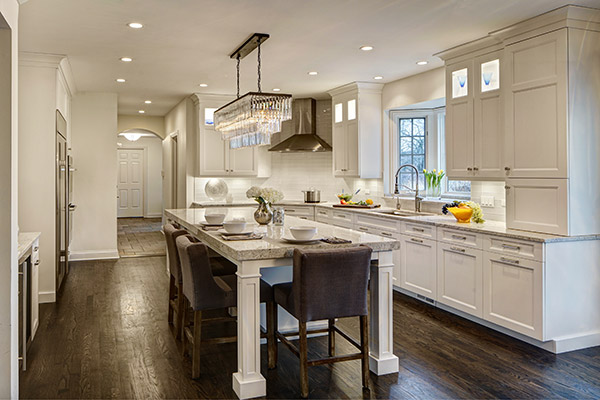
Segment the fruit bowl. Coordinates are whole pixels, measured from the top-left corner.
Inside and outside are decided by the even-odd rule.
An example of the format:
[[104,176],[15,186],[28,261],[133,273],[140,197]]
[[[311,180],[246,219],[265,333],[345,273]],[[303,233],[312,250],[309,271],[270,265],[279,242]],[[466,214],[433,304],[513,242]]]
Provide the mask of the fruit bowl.
[[464,208],[458,207],[448,207],[447,210],[450,211],[459,223],[469,223],[473,213],[472,209],[468,207]]
[[353,194],[349,193],[343,193],[341,194],[337,194],[338,199],[341,201],[347,202],[351,200],[353,198]]

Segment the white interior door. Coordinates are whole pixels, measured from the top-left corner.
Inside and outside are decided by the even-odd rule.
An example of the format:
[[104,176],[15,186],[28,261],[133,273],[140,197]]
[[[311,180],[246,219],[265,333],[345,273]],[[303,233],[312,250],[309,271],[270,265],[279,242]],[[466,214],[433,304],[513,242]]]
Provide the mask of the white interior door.
[[117,201],[118,217],[143,217],[144,213],[143,207],[144,201],[144,184],[143,175],[144,155],[143,150],[133,149],[118,149],[118,196]]

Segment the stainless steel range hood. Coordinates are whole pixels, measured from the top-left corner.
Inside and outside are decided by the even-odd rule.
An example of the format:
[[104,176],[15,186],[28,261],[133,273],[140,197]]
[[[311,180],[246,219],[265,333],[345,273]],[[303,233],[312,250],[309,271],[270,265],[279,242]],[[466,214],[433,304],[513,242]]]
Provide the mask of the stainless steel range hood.
[[276,145],[270,148],[269,151],[280,152],[319,152],[332,151],[332,147],[316,134],[316,100],[311,98],[295,99],[292,106],[292,120],[294,127],[293,135]]

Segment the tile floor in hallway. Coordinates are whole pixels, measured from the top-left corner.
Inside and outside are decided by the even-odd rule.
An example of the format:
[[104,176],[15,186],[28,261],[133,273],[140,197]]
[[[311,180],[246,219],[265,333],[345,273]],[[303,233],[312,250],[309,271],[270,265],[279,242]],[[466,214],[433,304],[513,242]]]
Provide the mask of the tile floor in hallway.
[[120,257],[160,256],[166,254],[164,236],[162,232],[161,218],[118,218],[118,248]]

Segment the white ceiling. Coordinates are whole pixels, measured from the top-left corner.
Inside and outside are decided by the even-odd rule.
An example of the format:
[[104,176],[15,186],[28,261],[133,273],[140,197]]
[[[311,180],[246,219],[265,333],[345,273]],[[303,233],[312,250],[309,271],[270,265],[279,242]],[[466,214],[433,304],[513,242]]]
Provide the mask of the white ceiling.
[[[227,56],[253,32],[269,33],[271,37],[263,46],[263,90],[268,91],[275,87],[293,95],[322,97],[327,90],[354,81],[371,81],[374,76],[382,74],[387,82],[442,66],[442,62],[431,54],[483,36],[492,31],[569,3],[600,7],[600,0],[268,0],[29,0],[20,7],[20,51],[68,54],[77,90],[117,92],[119,96],[119,114],[135,114],[140,109],[146,110],[146,115],[163,115],[185,96],[194,92],[215,93],[235,93],[235,62]],[[256,50],[242,61],[242,93],[256,89]],[[144,29],[129,29],[126,24],[133,21],[144,23]],[[359,51],[359,47],[366,44],[376,47],[370,52]],[[125,55],[135,60],[127,64],[118,60]],[[417,60],[429,60],[428,66],[416,66]],[[307,71],[319,71],[319,76],[308,76]],[[128,79],[124,84],[115,83],[116,78]],[[209,84],[207,88],[197,87],[202,82]],[[147,99],[154,101],[149,105],[142,103]]]

